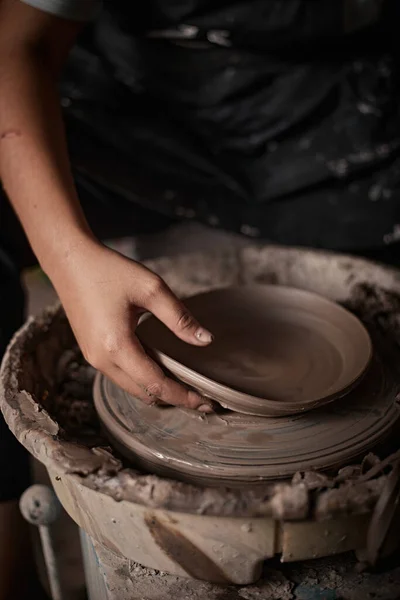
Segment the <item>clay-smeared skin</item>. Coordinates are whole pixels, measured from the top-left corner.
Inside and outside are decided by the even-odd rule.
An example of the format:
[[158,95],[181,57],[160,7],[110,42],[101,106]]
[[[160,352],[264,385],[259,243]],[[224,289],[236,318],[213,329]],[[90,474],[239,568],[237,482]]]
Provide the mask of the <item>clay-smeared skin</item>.
[[21,132],[19,130],[15,129],[9,129],[11,130],[6,130],[0,134],[0,141],[10,139],[21,136]]
[[344,393],[365,371],[371,357],[371,345],[367,331],[357,319],[344,309],[320,296],[296,289],[277,286],[253,285],[216,291],[189,298],[185,305],[215,332],[215,342],[207,348],[188,347],[171,334],[165,326],[154,318],[148,318],[139,326],[138,334],[145,345],[153,351],[160,362],[180,379],[234,411],[264,416],[295,413],[325,403]]

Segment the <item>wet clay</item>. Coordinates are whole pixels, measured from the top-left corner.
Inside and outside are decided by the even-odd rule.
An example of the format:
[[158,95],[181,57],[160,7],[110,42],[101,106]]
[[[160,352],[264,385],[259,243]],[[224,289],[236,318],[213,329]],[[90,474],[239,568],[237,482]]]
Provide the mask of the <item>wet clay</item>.
[[192,411],[173,407],[149,406],[130,396],[109,380],[99,374],[95,386],[95,404],[103,425],[120,451],[137,465],[163,476],[172,477],[197,484],[238,486],[259,484],[267,480],[292,477],[296,472],[330,468],[343,464],[361,454],[385,436],[398,418],[399,412],[396,401],[397,387],[389,378],[381,361],[376,357],[367,374],[358,386],[345,397],[326,406],[300,415],[275,418],[248,416],[230,411],[202,416]]
[[372,349],[368,333],[362,324],[350,313],[338,305],[320,296],[298,289],[273,285],[251,285],[214,291],[187,299],[185,303],[199,321],[214,334],[216,340],[208,347],[204,348],[188,345],[180,340],[155,317],[146,318],[138,328],[138,335],[144,344],[166,368],[181,380],[230,409],[247,414],[273,416],[294,414],[326,403],[346,393],[364,373],[370,361]]
[[[268,516],[283,520],[314,519],[322,520],[371,511],[384,489],[395,459],[386,458],[398,448],[399,432],[395,431],[383,445],[376,446],[374,459],[360,457],[355,463],[327,473],[301,472],[282,482],[271,481],[256,487],[233,488],[196,486],[173,479],[161,478],[148,471],[135,468],[113,449],[101,432],[99,421],[93,407],[90,381],[79,396],[67,384],[91,380],[91,371],[75,348],[76,342],[63,311],[54,308],[26,324],[14,338],[3,360],[0,381],[0,405],[7,422],[16,436],[32,454],[60,476],[70,478],[78,484],[119,501],[131,502],[148,507],[202,515],[245,517]],[[212,289],[250,283],[275,283],[313,290],[345,305],[357,314],[367,326],[388,378],[388,387],[395,396],[400,380],[400,282],[398,272],[360,259],[320,252],[266,246],[227,250],[223,252],[161,259],[148,264],[182,298]],[[83,433],[79,426],[80,418],[84,423]]]

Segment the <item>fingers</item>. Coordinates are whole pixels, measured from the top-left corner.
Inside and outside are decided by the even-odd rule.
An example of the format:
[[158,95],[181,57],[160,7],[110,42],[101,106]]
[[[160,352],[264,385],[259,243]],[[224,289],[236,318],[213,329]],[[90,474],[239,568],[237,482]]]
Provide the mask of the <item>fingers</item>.
[[114,359],[114,363],[109,375],[118,384],[132,395],[139,398],[149,405],[160,401],[169,404],[197,410],[204,413],[211,413],[213,410],[210,402],[195,392],[186,388],[165,375],[161,369],[151,358],[147,356],[136,337],[122,349]]
[[179,300],[162,280],[156,277],[153,289],[146,299],[145,308],[157,317],[161,321],[178,337],[184,341],[194,345],[205,346],[210,344],[213,340],[212,334],[206,329],[200,325],[183,303]]

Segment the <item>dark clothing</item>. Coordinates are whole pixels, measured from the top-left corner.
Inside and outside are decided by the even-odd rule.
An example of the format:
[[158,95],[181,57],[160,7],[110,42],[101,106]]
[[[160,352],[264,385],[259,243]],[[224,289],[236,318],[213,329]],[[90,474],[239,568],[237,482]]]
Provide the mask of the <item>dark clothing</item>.
[[[191,0],[163,0],[137,4],[119,0],[104,4],[105,10],[84,34],[73,52],[61,86],[66,112],[94,143],[83,162],[94,178],[162,214],[197,219],[208,224],[281,243],[357,251],[369,247],[379,248],[392,240],[395,225],[400,221],[400,98],[398,45],[392,23],[397,23],[398,3],[389,0],[381,5],[385,8],[364,27],[348,26],[345,9],[352,4],[367,6],[377,2],[315,0]],[[153,188],[149,198],[141,193],[142,185]],[[95,167],[101,161],[101,172]]]
[[[24,297],[19,278],[19,274],[14,263],[0,246],[0,308],[1,312],[0,321],[0,357],[4,352],[7,344],[12,335],[22,325],[24,310]],[[0,492],[0,502],[16,499],[23,492],[29,479],[29,468],[25,450],[10,432],[0,414],[0,471],[1,475]]]

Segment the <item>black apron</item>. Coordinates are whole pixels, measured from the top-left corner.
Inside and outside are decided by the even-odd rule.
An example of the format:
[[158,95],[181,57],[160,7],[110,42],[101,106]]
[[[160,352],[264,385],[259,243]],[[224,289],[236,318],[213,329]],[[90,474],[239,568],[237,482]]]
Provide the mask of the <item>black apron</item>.
[[73,137],[72,157],[79,173],[128,198],[165,215],[199,220],[207,224],[280,243],[349,250],[380,247],[398,241],[400,226],[400,96],[398,58],[395,42],[398,24],[396,0],[148,0],[144,3],[105,0],[103,12],[81,37],[72,54],[62,81],[63,104]]

